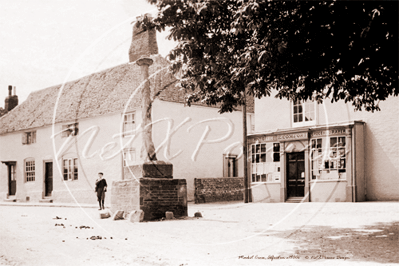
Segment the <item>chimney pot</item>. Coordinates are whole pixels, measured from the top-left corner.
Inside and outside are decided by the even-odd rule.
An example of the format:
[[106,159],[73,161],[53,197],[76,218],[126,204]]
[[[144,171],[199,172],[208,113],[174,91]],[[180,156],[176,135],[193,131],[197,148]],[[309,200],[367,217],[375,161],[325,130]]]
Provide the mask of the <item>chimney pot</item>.
[[16,96],[16,86],[14,86],[13,89],[14,92],[13,93],[14,96]]
[[[4,108],[6,112],[8,112],[10,111],[18,105],[18,96],[15,95],[13,97],[12,92],[13,86],[11,85],[8,86],[9,95],[5,99],[5,108]],[[16,88],[14,85],[14,94],[16,93]]]

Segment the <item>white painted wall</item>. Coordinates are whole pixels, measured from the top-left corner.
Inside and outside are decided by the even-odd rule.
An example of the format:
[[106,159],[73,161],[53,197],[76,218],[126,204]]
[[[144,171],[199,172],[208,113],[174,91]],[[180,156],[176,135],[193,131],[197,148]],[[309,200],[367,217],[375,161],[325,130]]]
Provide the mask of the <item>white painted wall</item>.
[[[52,125],[36,129],[37,142],[30,145],[22,145],[22,132],[17,132],[6,134],[0,136],[0,161],[12,160],[17,161],[16,173],[17,179],[17,198],[22,201],[29,195],[31,201],[36,201],[42,198],[42,194],[44,190],[44,160],[53,160],[53,199],[57,202],[74,202],[74,198],[80,203],[96,203],[94,185],[98,172],[103,172],[109,187],[109,192],[113,180],[120,180],[122,176],[122,146],[129,138],[113,137],[121,132],[122,114],[114,114],[95,118],[83,119],[79,121],[79,135],[73,138],[70,147],[62,152],[58,160],[56,158],[52,138]],[[164,156],[164,147],[158,152],[158,160],[170,161],[174,167],[174,178],[183,178],[187,180],[188,188],[188,200],[194,200],[194,178],[223,177],[223,152],[231,144],[242,140],[242,112],[237,112],[220,115],[217,108],[213,108],[198,106],[185,107],[181,104],[156,100],[153,105],[153,121],[165,118],[173,118],[173,129],[188,117],[190,121],[183,125],[171,138],[170,151],[171,157],[181,149],[182,153],[170,160]],[[62,172],[62,158],[73,157],[79,157],[79,177],[77,181],[63,181]],[[36,176],[34,182],[24,182],[24,158],[34,157],[36,164]],[[166,137],[168,122],[164,121],[153,125],[153,140],[157,148]],[[193,154],[207,126],[210,130],[205,140],[220,139],[228,134],[229,128],[228,123],[223,121],[228,121],[232,127],[230,135],[223,140],[213,144],[204,144],[199,150],[197,156],[193,159]],[[1,163],[0,170],[0,189],[1,197],[5,198],[8,191],[7,167]],[[55,151],[59,152],[62,145],[67,139],[58,134],[55,138]],[[139,135],[131,145],[136,148],[136,156],[138,159],[141,147],[141,139]],[[238,175],[243,176],[243,163],[241,158],[238,163]],[[196,125],[189,133],[187,129],[191,126],[206,119],[216,120]],[[136,111],[136,125],[141,124],[141,111]],[[230,152],[238,155],[240,151],[240,144]],[[58,124],[54,126],[56,132],[61,131],[62,125]],[[99,129],[97,135],[89,141],[95,129]],[[106,198],[106,206],[110,204],[110,193]],[[87,154],[83,153],[86,146]]]
[[[223,177],[223,154],[225,149],[230,145],[238,141],[242,142],[242,113],[238,112],[219,114],[217,108],[212,108],[193,105],[190,107],[177,103],[155,100],[153,107],[153,121],[164,118],[173,118],[173,128],[175,128],[187,118],[191,120],[186,123],[175,133],[171,139],[170,152],[170,157],[181,151],[179,155],[170,160],[164,156],[165,148],[159,151],[157,155],[159,160],[169,161],[173,164],[174,178],[182,178],[187,180],[188,188],[188,200],[194,200],[194,178]],[[160,145],[166,136],[168,122],[162,122],[153,126],[153,137],[156,148]],[[206,129],[207,126],[210,130],[205,140],[215,140],[225,137],[225,140],[214,143],[202,145],[195,158],[194,154],[199,142]],[[243,163],[242,156],[238,163],[238,175],[243,177]],[[238,144],[230,153],[239,155],[242,144]],[[232,126],[232,133],[227,137],[229,130],[229,124],[225,121],[229,121]],[[207,119],[214,119],[214,121],[193,125]],[[194,126],[189,132],[188,130],[190,126]],[[248,122],[248,128],[250,127]]]

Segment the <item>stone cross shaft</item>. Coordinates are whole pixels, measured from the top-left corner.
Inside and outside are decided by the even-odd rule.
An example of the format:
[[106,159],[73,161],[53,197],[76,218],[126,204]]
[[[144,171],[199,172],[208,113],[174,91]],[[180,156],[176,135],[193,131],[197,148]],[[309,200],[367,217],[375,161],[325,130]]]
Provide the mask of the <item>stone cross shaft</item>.
[[136,62],[140,67],[143,80],[145,82],[142,91],[142,145],[140,159],[146,162],[151,161],[155,161],[157,160],[155,151],[155,147],[152,138],[152,125],[151,108],[152,110],[151,94],[149,78],[149,66],[153,64],[153,59],[145,57],[137,60]]

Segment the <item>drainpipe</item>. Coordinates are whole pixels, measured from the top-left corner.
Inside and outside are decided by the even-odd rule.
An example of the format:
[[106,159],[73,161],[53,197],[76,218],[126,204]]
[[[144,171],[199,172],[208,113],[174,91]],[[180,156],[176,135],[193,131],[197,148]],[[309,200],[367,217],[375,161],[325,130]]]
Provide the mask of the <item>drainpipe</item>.
[[355,125],[352,129],[352,148],[351,146],[352,152],[352,202],[356,202],[356,129]]

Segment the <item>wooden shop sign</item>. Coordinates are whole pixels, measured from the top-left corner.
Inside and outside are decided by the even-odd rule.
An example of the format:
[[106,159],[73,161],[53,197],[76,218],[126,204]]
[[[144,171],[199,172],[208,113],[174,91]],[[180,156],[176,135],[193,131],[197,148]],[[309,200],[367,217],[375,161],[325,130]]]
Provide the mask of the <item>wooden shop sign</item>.
[[302,133],[294,133],[290,134],[278,135],[277,138],[279,141],[296,140],[303,139],[307,139],[308,137],[308,132],[304,132]]
[[339,129],[333,129],[329,130],[317,131],[311,133],[311,137],[321,137],[326,136],[343,135],[350,135],[351,132],[349,128],[345,129],[341,129],[343,128]]

